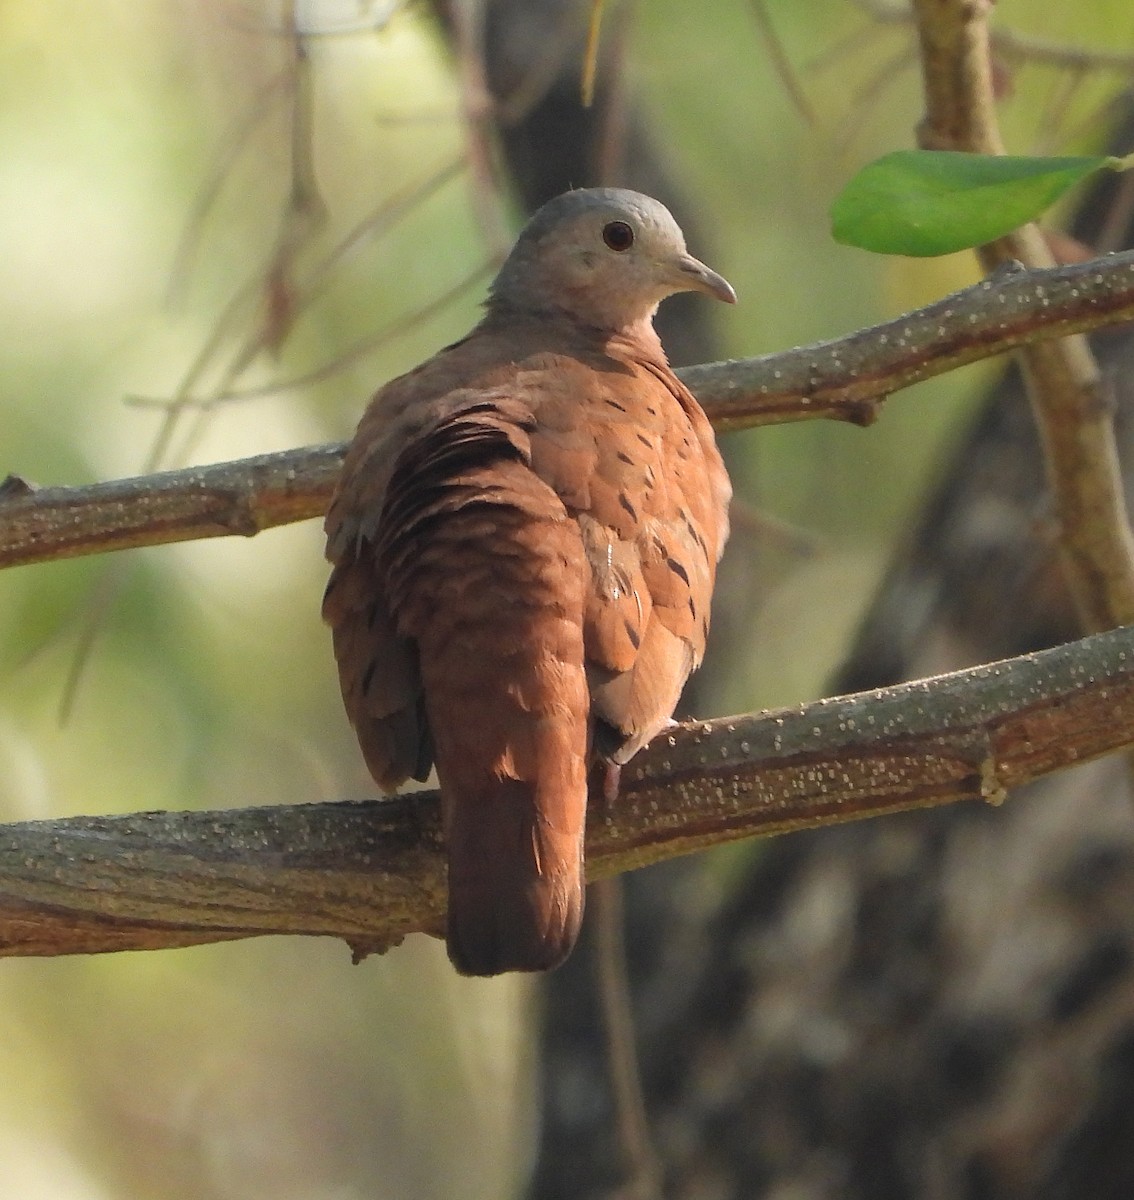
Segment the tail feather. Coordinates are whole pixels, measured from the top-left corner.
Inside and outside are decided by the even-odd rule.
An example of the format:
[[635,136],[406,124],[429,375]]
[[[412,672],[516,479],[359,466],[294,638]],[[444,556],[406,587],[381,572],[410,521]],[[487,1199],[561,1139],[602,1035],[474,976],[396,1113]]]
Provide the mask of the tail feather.
[[523,780],[497,780],[479,796],[462,795],[449,811],[447,838],[449,846],[449,895],[447,945],[450,960],[463,975],[488,976],[507,971],[545,971],[558,966],[570,952],[578,936],[584,908],[582,827],[586,796],[556,796],[552,805],[541,803],[538,786]]
[[504,452],[496,429],[503,413],[479,408],[452,422],[439,424],[394,472],[383,518],[391,528],[380,555],[399,636],[415,642],[427,719],[442,796],[449,867],[448,949],[457,970],[474,975],[551,969],[567,956],[576,939],[583,912],[583,848],[589,708],[583,630],[585,597],[590,575],[580,530],[553,489],[532,470],[525,458],[526,436],[513,421]]

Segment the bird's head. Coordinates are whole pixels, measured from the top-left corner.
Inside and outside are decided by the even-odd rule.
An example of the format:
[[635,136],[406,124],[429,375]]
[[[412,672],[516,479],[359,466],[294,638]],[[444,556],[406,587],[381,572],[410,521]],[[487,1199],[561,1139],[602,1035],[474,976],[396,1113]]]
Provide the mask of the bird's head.
[[668,210],[658,200],[625,189],[601,188],[569,191],[548,202],[528,221],[492,286],[489,306],[543,312],[565,312],[587,325],[612,332],[650,320],[662,298],[681,291],[700,291],[729,303],[736,303],[735,292],[725,279],[688,253],[682,231]]

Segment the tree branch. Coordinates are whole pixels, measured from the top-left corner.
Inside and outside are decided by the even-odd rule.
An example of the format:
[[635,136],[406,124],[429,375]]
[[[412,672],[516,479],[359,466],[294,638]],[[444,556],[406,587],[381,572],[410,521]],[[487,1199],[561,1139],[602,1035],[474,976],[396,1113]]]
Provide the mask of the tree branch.
[[[988,36],[989,44],[997,53],[1011,60],[1064,68],[1070,71],[1111,70],[1127,74],[1134,71],[1134,53],[1109,47],[1082,46],[1035,36],[1005,26],[991,27]],[[855,5],[880,24],[904,25],[913,27],[918,18],[908,0],[853,0]]]
[[[766,713],[684,727],[657,739],[624,770],[622,794],[612,806],[595,797],[587,821],[588,878],[597,879],[723,842],[968,799],[1000,802],[1009,788],[1134,743],[1134,629],[1122,629],[1032,655],[897,687]],[[394,945],[410,932],[440,930],[446,891],[437,794],[430,791],[392,800],[54,820],[0,826],[0,955],[47,955],[172,947],[269,934],[330,935],[345,938],[358,956]]]
[[[721,432],[820,416],[869,424],[882,400],[900,388],[1038,340],[1119,323],[1134,318],[1134,256],[1133,252],[1063,267],[1032,271],[1004,269],[986,280],[897,319],[838,339],[763,357],[691,367],[680,372]],[[34,489],[16,479],[0,489],[0,567],[213,536],[251,535],[274,526],[323,515],[341,463],[342,445],[327,445],[84,487]]]
[[342,465],[344,445],[330,444],[80,487],[36,488],[11,475],[0,488],[0,568],[144,546],[230,535],[252,536],[263,530],[321,515],[325,510]]
[[[1019,354],[1033,411],[1044,447],[1046,471],[1060,525],[1060,544],[1065,574],[1085,629],[1104,629],[1134,622],[1134,537],[1129,526],[1112,418],[1113,404],[1086,339],[1079,335],[1027,346]],[[994,155],[1004,153],[997,121],[989,43],[988,15],[994,0],[913,0],[921,48],[926,114],[919,130],[919,142],[926,148],[960,150]],[[1031,268],[1050,267],[1053,256],[1037,226],[1029,224],[979,251],[986,271],[1012,260]]]

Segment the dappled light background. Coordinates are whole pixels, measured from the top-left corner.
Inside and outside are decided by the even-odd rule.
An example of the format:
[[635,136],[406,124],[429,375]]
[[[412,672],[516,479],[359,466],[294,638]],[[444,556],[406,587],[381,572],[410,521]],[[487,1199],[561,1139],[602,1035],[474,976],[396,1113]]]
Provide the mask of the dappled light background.
[[[464,332],[476,318],[488,263],[519,220],[508,190],[490,191],[468,170],[458,73],[427,8],[309,0],[296,10],[311,31],[300,72],[286,10],[277,4],[171,0],[8,0],[0,14],[0,467],[39,483],[79,483],[347,437],[374,388]],[[537,1110],[533,1031],[539,995],[526,980],[458,980],[438,944],[422,937],[355,968],[344,945],[280,939],[84,961],[0,961],[0,1180],[20,1200],[99,1198],[499,1197],[514,1194],[531,1162]],[[372,795],[343,712],[318,602],[326,574],[317,522],[264,534],[7,571],[0,575],[0,819],[17,820],[159,808],[215,808]],[[910,141],[920,109],[909,30],[873,24],[850,0],[769,1],[768,8],[815,114],[808,122],[777,78],[746,0],[656,0],[636,7],[625,55],[626,86],[641,97],[659,143],[697,211],[706,243],[691,247],[734,282],[742,303],[716,314],[729,355],[754,355],[845,333],[972,281],[969,258],[890,263],[832,243],[825,211],[842,182],[862,161]],[[979,368],[895,398],[872,430],[801,424],[731,438],[738,493],[757,516],[737,523],[729,585],[747,607],[746,635],[717,656],[707,715],[796,702],[820,695],[891,548],[964,414]],[[1018,71],[1004,126],[1014,150],[1081,148],[1113,80],[1088,79],[1050,123],[1056,74],[1037,67]],[[999,21],[1053,38],[1130,42],[1134,19],[1120,2],[1051,8],[1037,0],[1001,0]],[[365,234],[327,258],[364,221]]]

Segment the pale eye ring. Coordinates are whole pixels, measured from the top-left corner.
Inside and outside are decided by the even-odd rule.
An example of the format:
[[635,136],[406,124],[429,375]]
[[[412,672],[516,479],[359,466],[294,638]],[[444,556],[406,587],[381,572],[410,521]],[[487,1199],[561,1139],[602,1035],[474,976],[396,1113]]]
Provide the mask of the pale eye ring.
[[604,227],[602,233],[603,241],[608,248],[618,253],[622,253],[630,248],[634,241],[634,231],[628,223],[618,220],[607,223]]

